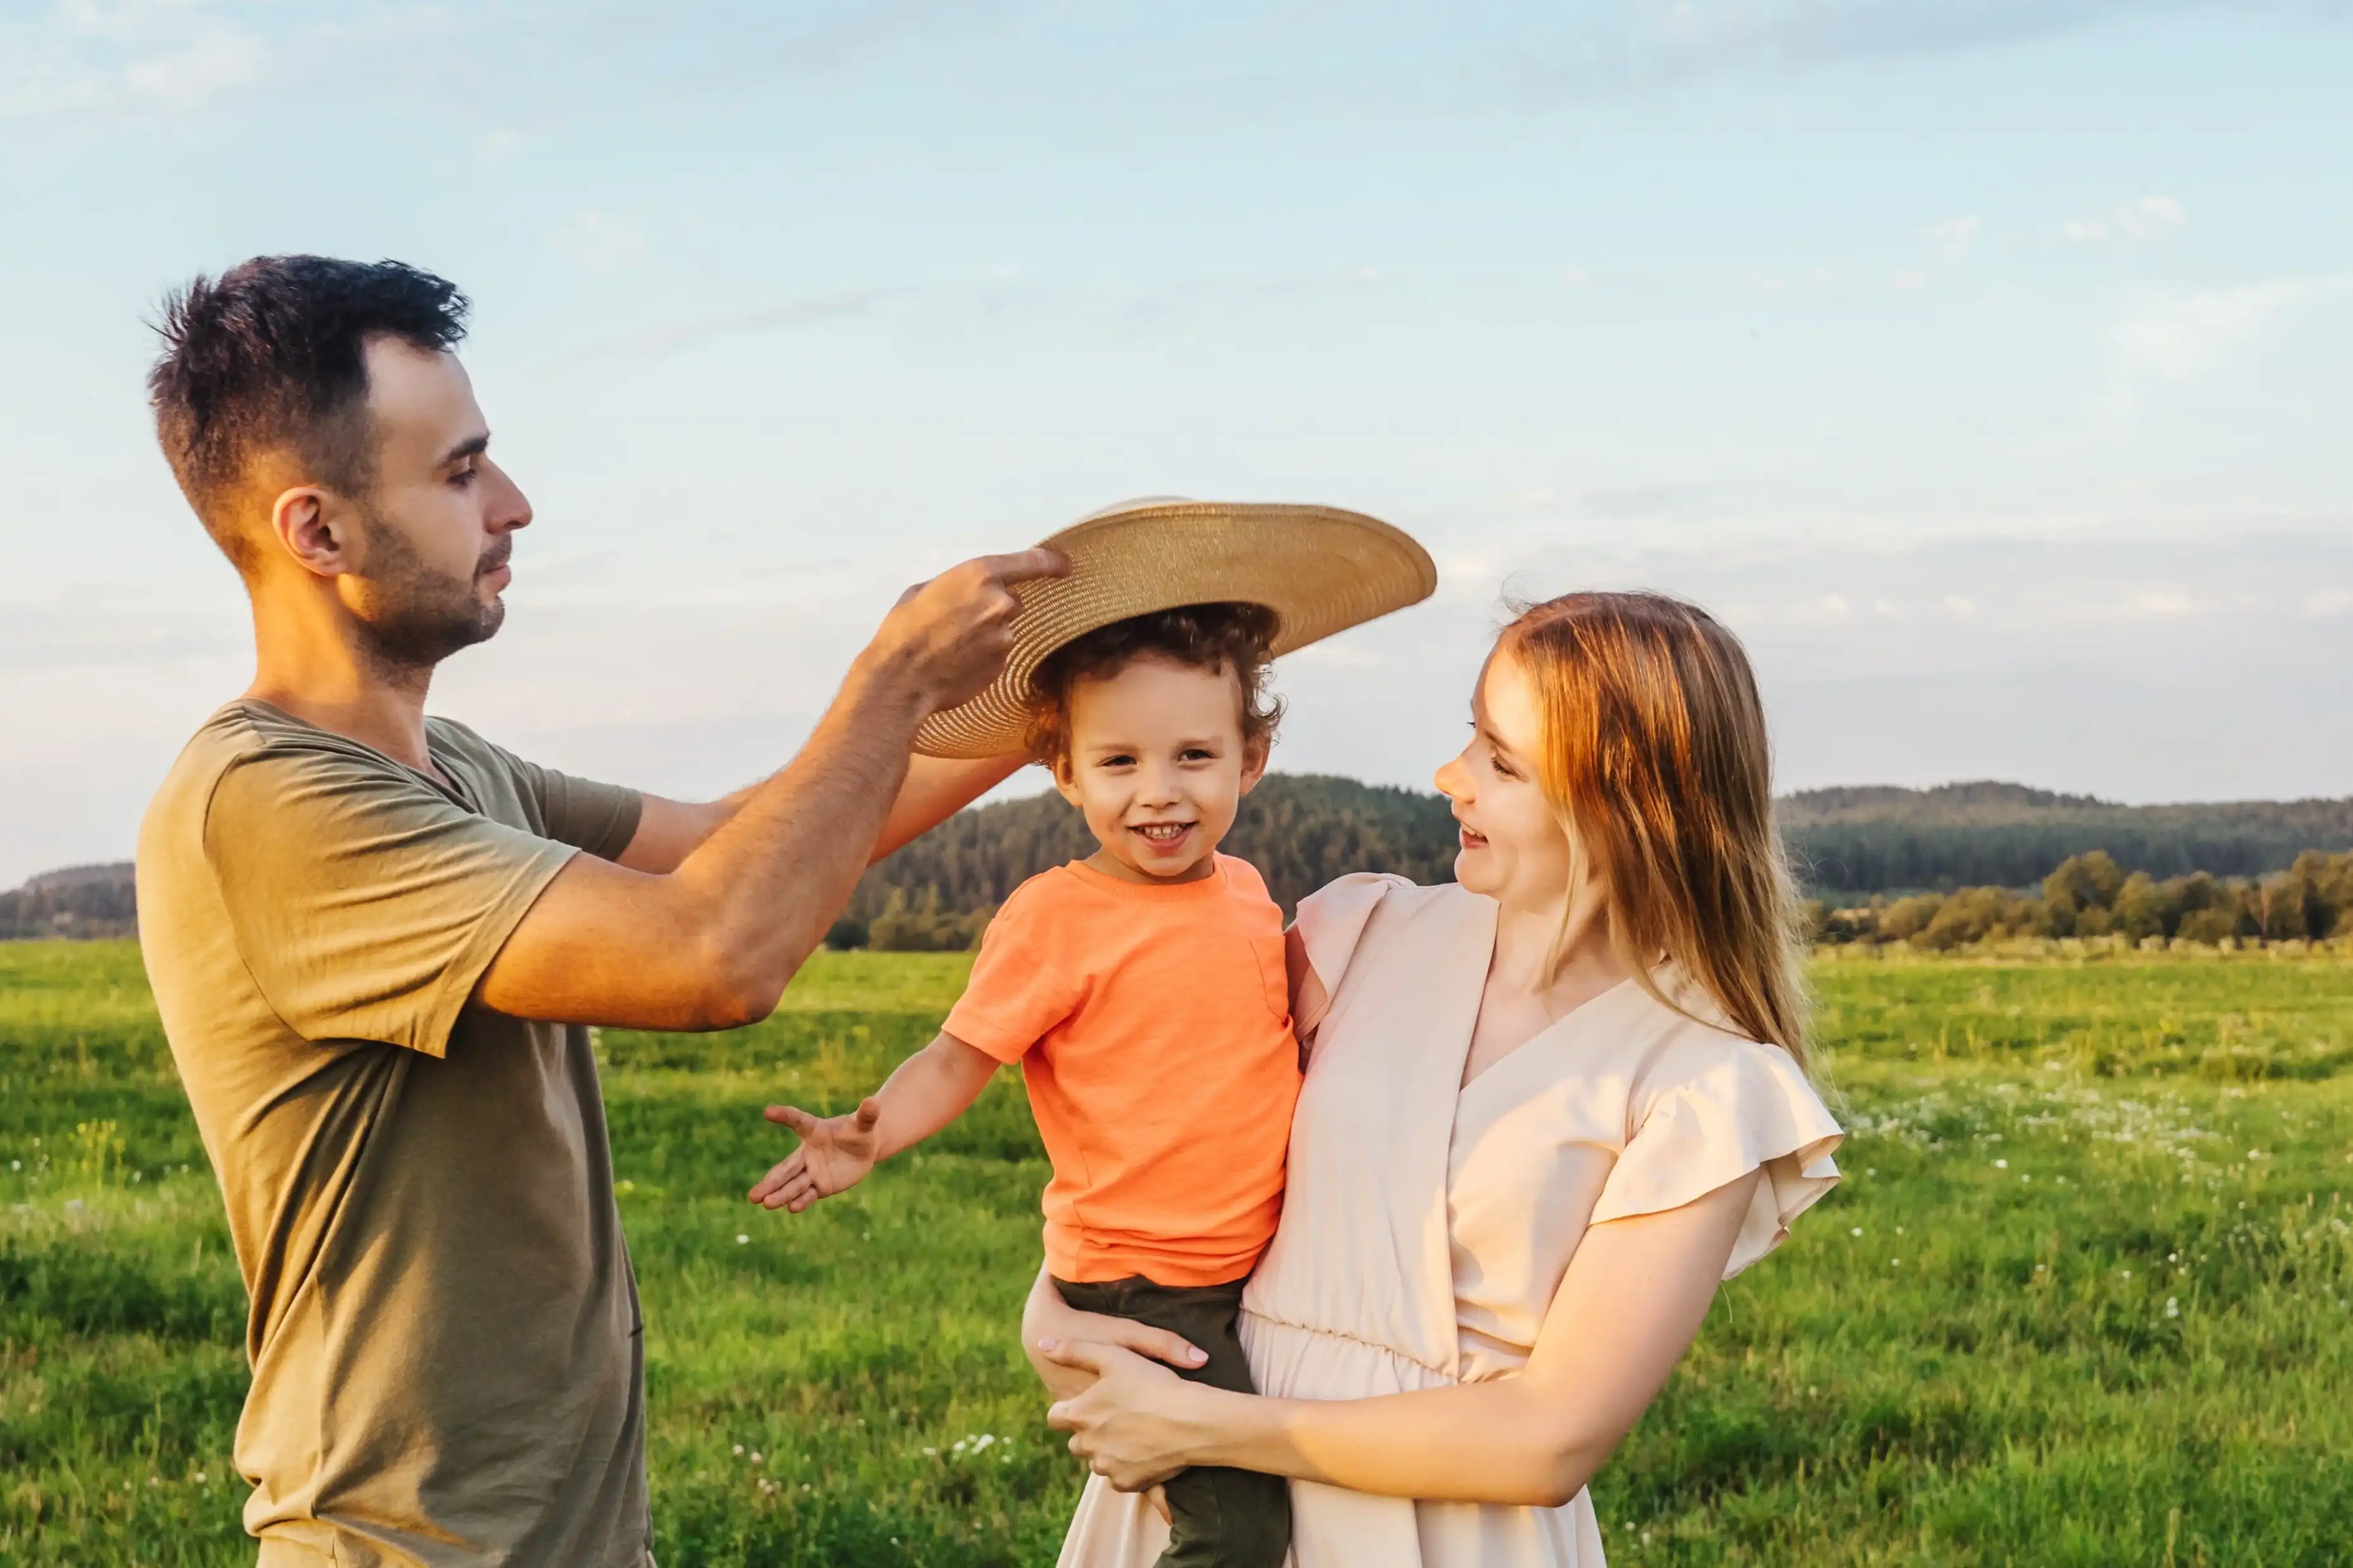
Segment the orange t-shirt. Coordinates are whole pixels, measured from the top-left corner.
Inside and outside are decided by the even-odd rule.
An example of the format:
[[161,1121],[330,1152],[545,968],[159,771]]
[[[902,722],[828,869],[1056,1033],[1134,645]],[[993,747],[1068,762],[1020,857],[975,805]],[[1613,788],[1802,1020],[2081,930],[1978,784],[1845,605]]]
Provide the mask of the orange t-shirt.
[[1010,896],[987,929],[968,987],[943,1026],[945,1033],[1006,1063],[1018,1061],[1054,1173],[1043,1195],[1045,1251],[1051,1274],[1069,1282],[1103,1282],[1140,1274],[1169,1287],[1224,1283],[1247,1274],[1272,1236],[1280,1212],[1288,1136],[1300,1082],[1297,1045],[1291,1030],[1282,916],[1252,866],[1221,854],[1208,879],[1162,887],[1125,882],[1075,861],[1029,879]]

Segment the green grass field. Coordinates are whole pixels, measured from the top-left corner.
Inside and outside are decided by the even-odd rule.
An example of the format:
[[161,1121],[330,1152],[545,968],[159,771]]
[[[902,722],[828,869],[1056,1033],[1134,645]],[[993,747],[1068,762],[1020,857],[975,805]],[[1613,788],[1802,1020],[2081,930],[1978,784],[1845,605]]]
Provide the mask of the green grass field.
[[[1845,1099],[1849,1177],[1780,1253],[1728,1287],[1691,1358],[1594,1489],[1613,1560],[1622,1564],[2316,1564],[2353,1562],[2353,962],[2260,954],[2069,963],[1839,960],[1817,971],[1832,1076]],[[604,1036],[617,1172],[649,1320],[655,1513],[664,1565],[1049,1563],[1079,1481],[1014,1344],[1018,1306],[1036,1261],[1035,1196],[1045,1173],[1015,1079],[1004,1078],[961,1125],[850,1194],[796,1219],[749,1209],[740,1192],[789,1145],[757,1113],[774,1097],[839,1107],[927,1037],[961,984],[962,956],[822,955],[767,1024],[727,1037]],[[250,1563],[229,1451],[244,1383],[242,1294],[213,1185],[130,944],[0,944],[0,1560],[47,1564]]]

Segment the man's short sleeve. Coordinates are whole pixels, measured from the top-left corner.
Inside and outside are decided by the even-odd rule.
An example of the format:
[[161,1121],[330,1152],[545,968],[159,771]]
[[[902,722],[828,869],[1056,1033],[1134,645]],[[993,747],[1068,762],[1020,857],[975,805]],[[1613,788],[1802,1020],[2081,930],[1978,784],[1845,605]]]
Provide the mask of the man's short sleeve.
[[522,792],[535,800],[549,839],[575,847],[607,861],[617,861],[634,836],[641,817],[642,797],[635,789],[586,780],[533,763],[499,747],[489,746]]
[[1078,1008],[1083,988],[1066,966],[1078,933],[1061,929],[1063,910],[1048,883],[1051,871],[1018,888],[989,923],[966,988],[944,1025],[942,1031],[1007,1064],[1016,1062]]
[[330,752],[269,751],[239,760],[215,783],[204,818],[204,847],[241,957],[262,994],[288,1026],[307,1039],[373,1039],[438,1057],[482,973],[531,906],[576,849],[465,810],[398,769]]

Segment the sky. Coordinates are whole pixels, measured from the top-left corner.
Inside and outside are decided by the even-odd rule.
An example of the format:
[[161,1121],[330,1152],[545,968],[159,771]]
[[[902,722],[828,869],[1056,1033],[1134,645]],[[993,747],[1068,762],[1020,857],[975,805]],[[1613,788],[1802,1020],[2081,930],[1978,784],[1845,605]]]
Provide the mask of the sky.
[[466,358],[506,467],[534,501],[501,634],[444,668],[432,705],[548,765],[697,798],[781,766],[897,590],[967,554],[1026,544],[1107,503],[1140,494],[1330,502],[1413,531],[1440,566],[1433,600],[1284,661],[1282,767],[1419,785],[1459,744],[1470,685],[1507,602],[1589,587],[1652,586],[1706,605],[1746,640],[1774,721],[1780,787],[2003,778],[2133,802],[2353,793],[2353,5],[2254,0],[1639,0],[1633,4],[864,4],[0,0],[0,887],[49,866],[128,857],[145,801],[187,735],[252,674],[243,600],[155,451],[141,385],[166,290],[259,252],[399,258],[454,279],[476,302]]

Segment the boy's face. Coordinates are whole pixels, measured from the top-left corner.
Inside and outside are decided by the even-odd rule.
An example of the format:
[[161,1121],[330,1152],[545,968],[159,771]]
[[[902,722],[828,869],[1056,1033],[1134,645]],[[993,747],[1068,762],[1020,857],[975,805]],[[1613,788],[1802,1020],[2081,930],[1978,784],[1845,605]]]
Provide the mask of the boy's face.
[[1145,882],[1188,882],[1212,874],[1214,849],[1232,826],[1241,797],[1256,784],[1266,764],[1263,748],[1246,747],[1241,734],[1240,682],[1232,670],[1199,670],[1155,658],[1134,659],[1112,677],[1078,681],[1070,694],[1069,752],[1055,767],[1057,786],[1081,810],[1103,850],[1089,862],[1109,874]]

